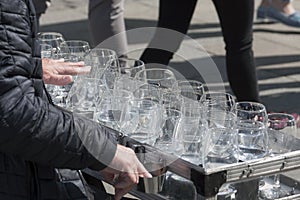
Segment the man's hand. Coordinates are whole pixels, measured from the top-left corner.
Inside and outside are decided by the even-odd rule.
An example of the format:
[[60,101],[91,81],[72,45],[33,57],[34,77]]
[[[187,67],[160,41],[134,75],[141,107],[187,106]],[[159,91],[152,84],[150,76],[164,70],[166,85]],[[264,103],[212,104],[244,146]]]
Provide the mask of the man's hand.
[[139,161],[136,156],[133,150],[120,145],[118,145],[117,148],[116,153],[111,163],[108,167],[101,171],[102,174],[105,179],[113,184],[115,188],[115,199],[118,200],[132,189],[138,182],[140,177],[152,178],[152,176],[144,167]]
[[90,66],[86,66],[85,67],[84,62],[66,62],[65,63],[63,59],[58,60],[54,60],[46,58],[42,58],[43,74],[43,78],[45,83],[48,84],[61,85],[65,85],[70,83],[73,81],[72,76],[73,75],[88,74],[90,71],[91,67]]

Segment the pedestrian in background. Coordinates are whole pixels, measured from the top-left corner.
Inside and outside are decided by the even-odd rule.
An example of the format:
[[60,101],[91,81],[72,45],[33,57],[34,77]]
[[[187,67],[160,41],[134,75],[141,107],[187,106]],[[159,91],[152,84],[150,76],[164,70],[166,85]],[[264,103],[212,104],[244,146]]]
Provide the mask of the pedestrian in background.
[[[226,56],[226,63],[228,79],[232,90],[238,101],[260,101],[259,96],[255,62],[252,48],[253,40],[253,32],[252,28],[253,24],[254,4],[254,0],[213,0],[219,19],[225,44]],[[171,2],[167,0],[160,0],[159,11],[158,27],[177,31],[183,34],[187,34],[188,29],[196,6],[197,0],[181,1],[183,0],[174,0]],[[173,56],[175,51],[180,47],[183,37],[179,37],[171,42],[164,36],[157,32],[148,46],[150,46],[143,53],[140,59],[146,63],[157,63],[165,65],[168,65]],[[167,45],[172,45],[173,51],[165,51]],[[159,40],[159,48],[151,48],[154,42],[156,44]]]

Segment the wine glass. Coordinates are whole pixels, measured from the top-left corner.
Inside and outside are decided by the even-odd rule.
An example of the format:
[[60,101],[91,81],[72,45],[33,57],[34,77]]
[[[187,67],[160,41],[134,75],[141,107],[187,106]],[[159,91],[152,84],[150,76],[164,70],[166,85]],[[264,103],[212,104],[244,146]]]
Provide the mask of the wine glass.
[[87,41],[77,40],[69,40],[62,42],[59,47],[60,49],[61,57],[65,59],[66,62],[75,62],[84,61],[84,57],[88,54],[90,50],[90,46],[88,42]]
[[[161,109],[160,105],[156,102],[148,99],[135,99],[137,98],[130,100],[125,112],[127,114],[125,118],[123,118],[127,120],[122,120],[122,122],[128,122],[123,125],[123,127],[128,127],[123,129],[125,130],[127,135],[132,138],[138,141],[143,143],[147,143],[153,146],[155,142],[159,135],[159,130],[162,118],[160,115],[162,115]],[[129,133],[128,129],[133,131],[130,132]]]
[[221,110],[210,110],[206,112],[206,117],[208,124],[208,129],[206,137],[203,139],[205,144],[203,152],[203,164],[204,168],[210,168],[217,167],[228,164],[236,163],[238,162],[237,153],[238,155],[237,144],[236,121],[236,116],[234,112]]
[[194,80],[177,80],[175,85],[173,85],[174,90],[178,89],[179,94],[181,94],[184,98],[185,96],[185,100],[190,100],[199,101],[201,97],[204,93],[204,84],[201,82]]
[[70,90],[66,99],[66,108],[71,111],[78,114],[83,115],[91,119],[93,119],[94,114],[96,107],[98,103],[103,97],[107,93],[106,88],[103,83],[100,79],[85,77],[80,77],[72,86]]
[[120,66],[118,60],[116,52],[114,50],[102,48],[95,48],[90,50],[90,51],[85,57],[84,61],[87,66],[91,66],[91,72],[87,75],[91,77],[103,79],[109,89],[113,89],[114,87],[115,81],[121,74]]
[[267,129],[268,117],[266,109],[264,105],[260,103],[254,102],[248,102],[237,102],[234,107],[234,111],[237,117],[236,127],[237,127],[237,139],[239,155],[239,160],[244,161],[261,158],[267,154],[268,150],[268,138]]
[[180,139],[178,138],[178,134],[176,133],[178,124],[181,118],[181,111],[174,109],[170,108],[166,108],[162,110],[164,110],[163,117],[163,125],[162,125],[160,137],[156,139],[154,146],[159,149],[165,152],[176,155],[181,155],[182,150],[180,142]]
[[176,79],[174,74],[171,70],[159,68],[152,68],[148,69],[145,69],[140,71],[136,73],[135,78],[136,79],[142,82],[158,86],[160,89],[165,90],[171,90],[173,89],[175,84],[176,84]]
[[[59,47],[60,49],[60,58],[63,58],[65,62],[83,62],[86,55],[89,53],[90,49],[89,43],[85,41],[79,40],[69,40],[62,42]],[[73,75],[73,81],[75,81],[78,76],[79,75]]]
[[[128,131],[128,132],[132,132],[134,130],[134,126],[129,126],[125,123],[131,123],[137,120],[134,118],[129,119],[128,115],[130,114],[126,111],[126,106],[128,106],[129,102],[133,97],[132,93],[128,91],[124,90],[114,90],[109,92],[110,95],[104,95],[96,107],[96,111],[94,116],[94,120],[100,123],[124,133]],[[126,113],[126,117],[124,117],[125,115]]]
[[38,39],[41,45],[42,44],[47,44],[52,46],[53,50],[53,57],[54,59],[58,59],[59,54],[60,50],[60,44],[65,41],[65,40],[62,34],[57,32],[42,32],[38,33]]
[[[269,145],[269,155],[274,156],[286,153],[292,150],[291,146],[293,137],[290,136],[296,136],[297,130],[296,123],[294,118],[292,115],[284,113],[269,113],[268,116],[268,123]],[[280,174],[275,174],[271,179],[271,183],[268,184],[268,179],[263,179],[262,183],[263,183],[259,191],[259,196],[264,199],[274,199],[284,197],[287,193],[281,188],[280,181]]]
[[143,61],[138,59],[131,58],[127,58],[123,57],[122,58],[118,58],[119,64],[121,69],[121,73],[122,75],[126,75],[133,78],[135,77],[136,73],[140,71],[145,69],[145,65]]
[[144,65],[143,61],[137,59],[131,58],[119,58],[118,60],[120,65],[121,71],[121,75],[115,80],[114,87],[116,89],[124,89],[133,92],[140,86],[144,84],[144,82],[139,81],[135,79],[134,78],[137,72],[138,72],[145,69],[145,65]]
[[232,111],[235,105],[235,100],[234,96],[228,93],[224,92],[205,92],[202,96],[200,100],[200,104],[207,110],[227,111]]

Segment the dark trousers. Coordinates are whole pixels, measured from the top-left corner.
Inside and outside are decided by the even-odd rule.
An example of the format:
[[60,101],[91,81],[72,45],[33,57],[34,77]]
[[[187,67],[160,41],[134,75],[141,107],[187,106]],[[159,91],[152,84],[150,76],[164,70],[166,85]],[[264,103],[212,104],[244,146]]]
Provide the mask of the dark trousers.
[[[258,88],[254,58],[252,48],[253,33],[252,30],[254,6],[254,0],[213,0],[213,2],[217,11],[222,31],[225,44],[227,73],[230,85],[233,92],[239,101],[259,101]],[[187,33],[191,19],[193,15],[197,0],[190,0],[186,1],[180,0],[160,0],[159,14],[158,27],[169,29],[185,34]],[[179,36],[172,38],[171,44],[170,51],[153,48],[147,48],[142,54],[141,59],[146,63],[159,63],[167,66],[174,53],[179,47],[184,37]],[[157,42],[157,38],[162,34],[156,33],[149,46],[153,43]]]

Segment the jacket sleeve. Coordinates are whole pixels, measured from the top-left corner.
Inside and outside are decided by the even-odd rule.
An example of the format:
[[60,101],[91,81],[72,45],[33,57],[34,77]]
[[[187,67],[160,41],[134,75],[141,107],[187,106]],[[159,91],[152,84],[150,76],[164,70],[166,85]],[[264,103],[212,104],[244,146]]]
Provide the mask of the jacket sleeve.
[[[34,38],[32,31],[32,24],[25,1],[15,1],[5,0],[0,5],[0,114],[0,152],[23,157],[24,159],[56,167],[61,167],[75,169],[79,169],[92,166],[95,169],[102,169],[111,162],[116,150],[116,141],[112,130],[101,126],[95,122],[72,114],[72,113],[51,105],[43,95],[38,95],[34,85],[38,82],[42,82],[40,77],[34,77],[35,66],[38,59],[32,56],[32,45]],[[17,2],[15,8],[8,8],[12,2]]]

